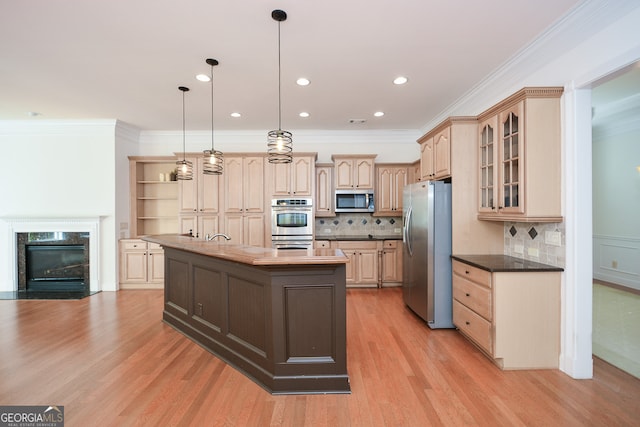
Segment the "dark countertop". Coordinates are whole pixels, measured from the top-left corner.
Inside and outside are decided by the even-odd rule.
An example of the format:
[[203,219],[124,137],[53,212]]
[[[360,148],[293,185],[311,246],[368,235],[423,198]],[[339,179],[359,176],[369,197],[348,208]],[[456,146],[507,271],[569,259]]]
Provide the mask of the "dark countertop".
[[382,235],[374,235],[368,234],[370,235],[325,235],[327,236],[319,235],[315,235],[315,240],[342,241],[356,241],[379,240],[402,240],[402,234]]
[[490,272],[557,272],[564,271],[562,267],[557,267],[536,262],[504,255],[452,255],[450,258]]

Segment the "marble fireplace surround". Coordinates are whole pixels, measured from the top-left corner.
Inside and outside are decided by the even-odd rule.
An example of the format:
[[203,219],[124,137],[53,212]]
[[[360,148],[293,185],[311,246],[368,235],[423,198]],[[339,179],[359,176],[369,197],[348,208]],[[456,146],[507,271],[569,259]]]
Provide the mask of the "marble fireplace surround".
[[7,224],[7,235],[9,239],[8,251],[10,267],[9,273],[10,281],[14,291],[18,291],[18,284],[19,280],[18,273],[18,233],[41,232],[89,232],[89,275],[90,291],[101,291],[99,279],[100,256],[99,249],[99,237],[100,221],[99,217],[84,217],[82,218],[5,218],[1,219]]

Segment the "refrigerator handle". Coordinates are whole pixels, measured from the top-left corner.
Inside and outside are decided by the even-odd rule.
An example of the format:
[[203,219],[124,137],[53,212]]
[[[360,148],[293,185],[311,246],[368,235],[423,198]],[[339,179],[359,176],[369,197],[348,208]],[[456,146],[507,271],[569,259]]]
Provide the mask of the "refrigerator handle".
[[409,207],[405,223],[405,238],[407,245],[408,252],[410,256],[413,256],[412,241],[411,229],[412,215],[412,207]]

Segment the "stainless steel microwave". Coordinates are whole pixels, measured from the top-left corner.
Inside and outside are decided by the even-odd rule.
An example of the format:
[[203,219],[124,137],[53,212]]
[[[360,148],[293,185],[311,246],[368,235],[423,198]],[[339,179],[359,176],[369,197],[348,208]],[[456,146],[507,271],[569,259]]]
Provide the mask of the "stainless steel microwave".
[[370,189],[368,190],[335,190],[335,212],[339,213],[342,212],[374,212],[374,191]]

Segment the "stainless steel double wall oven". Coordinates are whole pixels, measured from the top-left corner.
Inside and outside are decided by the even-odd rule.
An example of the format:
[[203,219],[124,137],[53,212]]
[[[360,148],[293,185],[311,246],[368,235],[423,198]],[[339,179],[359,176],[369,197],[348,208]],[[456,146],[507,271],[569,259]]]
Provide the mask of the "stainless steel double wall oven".
[[309,249],[313,247],[314,212],[311,198],[299,198],[295,199],[272,199],[271,209],[272,237],[272,247],[279,249]]

